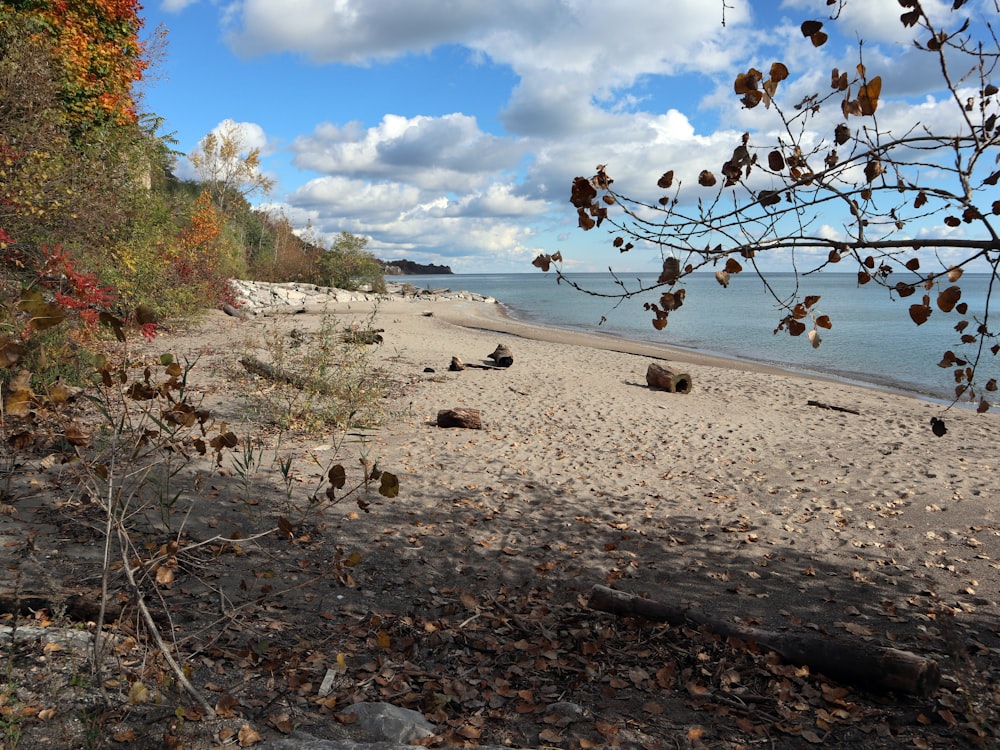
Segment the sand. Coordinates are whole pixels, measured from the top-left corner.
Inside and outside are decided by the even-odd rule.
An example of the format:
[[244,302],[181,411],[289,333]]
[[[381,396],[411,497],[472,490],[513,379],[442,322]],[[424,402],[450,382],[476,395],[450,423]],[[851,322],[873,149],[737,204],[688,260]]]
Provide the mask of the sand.
[[[889,638],[922,630],[941,608],[980,636],[996,635],[1000,545],[995,458],[999,423],[996,415],[951,409],[913,397],[635,342],[527,325],[508,319],[496,303],[396,299],[375,304],[375,325],[385,330],[377,356],[401,386],[393,407],[401,415],[375,434],[365,453],[401,478],[401,494],[374,510],[385,527],[380,544],[400,561],[398,572],[416,569],[427,588],[465,583],[477,592],[518,585],[546,576],[581,597],[597,582],[667,601],[693,603],[713,613],[778,627],[816,623],[828,628],[862,627]],[[691,393],[674,394],[646,387],[645,368],[653,361],[692,375]],[[512,348],[515,360],[509,369],[447,371],[452,356],[480,365],[500,342]],[[437,428],[437,411],[459,407],[481,410],[483,430]],[[260,319],[242,322],[217,314],[201,330],[230,340],[261,324]],[[325,308],[344,324],[370,317],[374,305],[358,301]],[[323,317],[313,314],[272,316],[272,325],[304,327]],[[388,596],[395,586],[389,573],[371,574],[365,585]],[[932,416],[943,416],[949,433],[937,438],[929,428]],[[812,401],[859,412],[819,408]]]
[[[847,747],[927,745],[928,732],[950,747],[962,731],[945,705],[973,728],[994,723],[1000,647],[997,418],[900,395],[642,344],[521,324],[504,317],[500,306],[458,297],[377,300],[326,295],[242,319],[216,311],[131,349],[136,361],[152,364],[167,350],[187,364],[190,392],[241,440],[220,462],[191,455],[172,480],[179,491],[166,517],[144,470],[120,474],[130,500],[129,539],[139,557],[174,539],[182,546],[175,580],[148,597],[168,618],[178,653],[196,653],[196,689],[231,691],[266,732],[261,706],[283,706],[289,723],[332,738],[347,732],[329,714],[359,700],[388,700],[420,711],[455,731],[489,707],[484,738],[518,747],[550,745],[554,707],[577,707],[580,718],[560,731],[559,746],[599,746],[611,735],[621,747],[743,747],[766,740],[776,747],[800,747],[799,732],[815,727]],[[586,610],[595,583],[704,611],[705,616],[792,634],[826,633],[844,642],[892,645],[941,662],[945,689],[936,698],[868,700],[861,690],[845,704],[815,678],[784,671],[686,629],[652,626]],[[373,363],[395,383],[386,405],[393,418],[361,440],[358,433],[279,433],[254,405],[255,392],[275,398],[275,385],[239,366],[241,356],[266,356],[265,337],[308,348],[313,330],[374,321],[385,341],[370,350]],[[12,512],[0,515],[0,552],[20,592],[55,598],[82,591],[84,603],[99,601],[104,518],[71,462],[27,454],[19,463]],[[351,501],[311,503],[328,467],[339,461],[355,479],[360,457],[398,475],[401,492],[392,500],[373,493],[368,513]],[[691,374],[692,391],[678,395],[647,388],[644,372],[652,361]],[[31,668],[21,685],[74,685],[80,666],[45,651],[45,680]],[[440,409],[480,409],[482,430],[438,428]],[[515,355],[511,368],[447,370],[453,356],[480,366],[501,342]],[[191,746],[215,746],[217,723],[188,722],[189,732],[215,738]],[[132,707],[127,714],[152,738],[154,726]],[[944,416],[949,432],[938,438],[929,428],[932,417]],[[328,699],[315,691],[346,667]],[[63,724],[40,722],[37,731],[61,737]],[[256,457],[245,479],[237,469],[249,450]],[[447,710],[431,705],[443,692],[455,698]],[[260,661],[248,655],[247,644],[263,644]],[[291,467],[286,485],[278,460]],[[835,721],[832,706],[848,707]]]

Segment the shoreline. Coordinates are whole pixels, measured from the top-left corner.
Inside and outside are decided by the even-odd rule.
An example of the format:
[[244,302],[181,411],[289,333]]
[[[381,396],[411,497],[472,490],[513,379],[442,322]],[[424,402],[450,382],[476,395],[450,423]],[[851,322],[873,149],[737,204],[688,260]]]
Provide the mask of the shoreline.
[[453,310],[447,314],[456,325],[559,343],[580,343],[594,348],[693,364],[818,380],[911,398],[947,410],[974,411],[978,405],[965,400],[945,398],[917,387],[889,379],[872,380],[833,370],[807,368],[785,363],[764,361],[628,336],[624,334],[565,327],[518,317],[515,311],[502,300],[466,290],[454,290],[450,287],[419,289],[410,294],[404,290],[413,284],[393,280],[387,281],[387,292],[349,291],[295,282],[274,283],[232,280],[235,288],[253,314],[267,314],[299,307],[304,312],[310,308],[325,309],[332,305],[387,302],[424,303],[447,302],[464,310],[471,320],[467,323]]
[[454,313],[448,315],[449,321],[457,325],[557,343],[574,343],[604,350],[696,365],[735,369],[740,371],[814,379],[906,397],[940,406],[969,410],[976,406],[965,401],[952,402],[924,392],[889,382],[876,382],[854,378],[835,372],[803,369],[788,365],[726,355],[670,344],[662,344],[613,333],[605,333],[555,326],[518,318],[501,300],[497,300],[498,315],[482,314],[474,307],[466,307],[470,320],[463,322],[461,316]]

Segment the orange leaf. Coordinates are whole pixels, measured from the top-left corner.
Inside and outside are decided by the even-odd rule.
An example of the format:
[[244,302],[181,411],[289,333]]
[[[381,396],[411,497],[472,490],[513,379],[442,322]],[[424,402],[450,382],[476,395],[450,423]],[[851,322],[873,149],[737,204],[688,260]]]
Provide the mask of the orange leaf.
[[240,729],[237,735],[240,747],[246,748],[259,743],[263,740],[263,736],[248,724],[244,724]]
[[878,105],[878,99],[881,89],[881,80],[880,76],[876,76],[865,85],[860,87],[858,97],[858,101],[862,115],[870,116],[874,114]]

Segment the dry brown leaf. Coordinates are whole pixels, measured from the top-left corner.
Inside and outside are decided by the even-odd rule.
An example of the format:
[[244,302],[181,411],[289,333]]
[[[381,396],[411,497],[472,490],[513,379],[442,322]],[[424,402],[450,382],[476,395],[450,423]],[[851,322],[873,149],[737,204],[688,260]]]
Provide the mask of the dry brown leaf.
[[248,724],[244,724],[240,729],[237,736],[240,747],[249,747],[263,741],[263,736]]
[[227,693],[220,696],[215,707],[216,712],[220,718],[233,718],[237,715],[235,710],[238,706],[238,702],[236,698]]

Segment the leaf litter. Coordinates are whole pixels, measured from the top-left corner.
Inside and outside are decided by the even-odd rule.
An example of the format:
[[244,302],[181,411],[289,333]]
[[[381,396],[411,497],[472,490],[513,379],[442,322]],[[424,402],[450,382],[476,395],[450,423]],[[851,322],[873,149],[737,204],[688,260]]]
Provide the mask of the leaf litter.
[[[971,555],[996,568],[981,547],[995,530],[987,525],[962,530],[928,529],[938,536],[923,562],[928,571],[966,577],[964,597],[938,596],[933,578],[915,577],[915,588],[897,586],[893,577],[908,573],[887,548],[871,556],[871,535],[851,539],[860,511],[816,503],[785,518],[785,533],[819,521],[857,550],[854,568],[838,569],[813,559],[787,574],[792,555],[780,548],[721,480],[703,476],[704,496],[693,500],[720,511],[691,518],[657,515],[655,492],[647,506],[609,514],[599,509],[564,520],[543,519],[533,497],[557,497],[562,490],[519,478],[512,483],[439,489],[447,501],[430,510],[383,496],[364,512],[292,514],[281,503],[282,487],[262,488],[256,505],[246,505],[227,481],[200,482],[200,508],[183,530],[152,538],[136,554],[148,567],[161,614],[194,684],[212,696],[213,720],[179,694],[124,596],[116,617],[114,660],[103,699],[86,681],[87,667],[79,651],[52,649],[40,641],[12,644],[5,654],[18,679],[16,689],[0,693],[0,719],[18,722],[27,738],[72,736],[81,717],[101,727],[111,742],[136,747],[249,747],[300,727],[319,736],[350,736],[356,729],[343,710],[358,701],[385,701],[421,712],[438,726],[438,734],[420,742],[429,747],[526,746],[671,748],[676,747],[988,747],[998,740],[997,635],[967,626],[964,615],[995,604],[976,577],[964,573]],[[672,626],[589,611],[584,594],[594,582],[634,589],[658,578],[661,588],[694,576],[710,581],[704,593],[767,603],[774,585],[813,593],[840,579],[881,591],[878,601],[844,600],[828,586],[825,615],[784,605],[774,608],[787,627],[888,642],[947,661],[945,685],[931,698],[868,695],[743,644],[691,626]],[[44,569],[55,590],[96,593],[93,558],[44,555],[46,540],[26,542],[28,529],[78,550],[97,544],[96,508],[83,496],[63,502],[24,504],[3,520],[26,533],[5,547],[5,561]],[[27,485],[54,497],[66,489],[56,464],[39,462],[37,471],[23,473]],[[55,630],[73,616],[53,603],[35,608],[29,619]],[[899,500],[886,496],[863,510],[874,519],[904,512]],[[255,538],[251,530],[266,512],[279,533]],[[762,618],[736,610],[728,616],[756,626]],[[672,571],[664,551],[678,553]],[[717,546],[729,556],[707,554]]]

